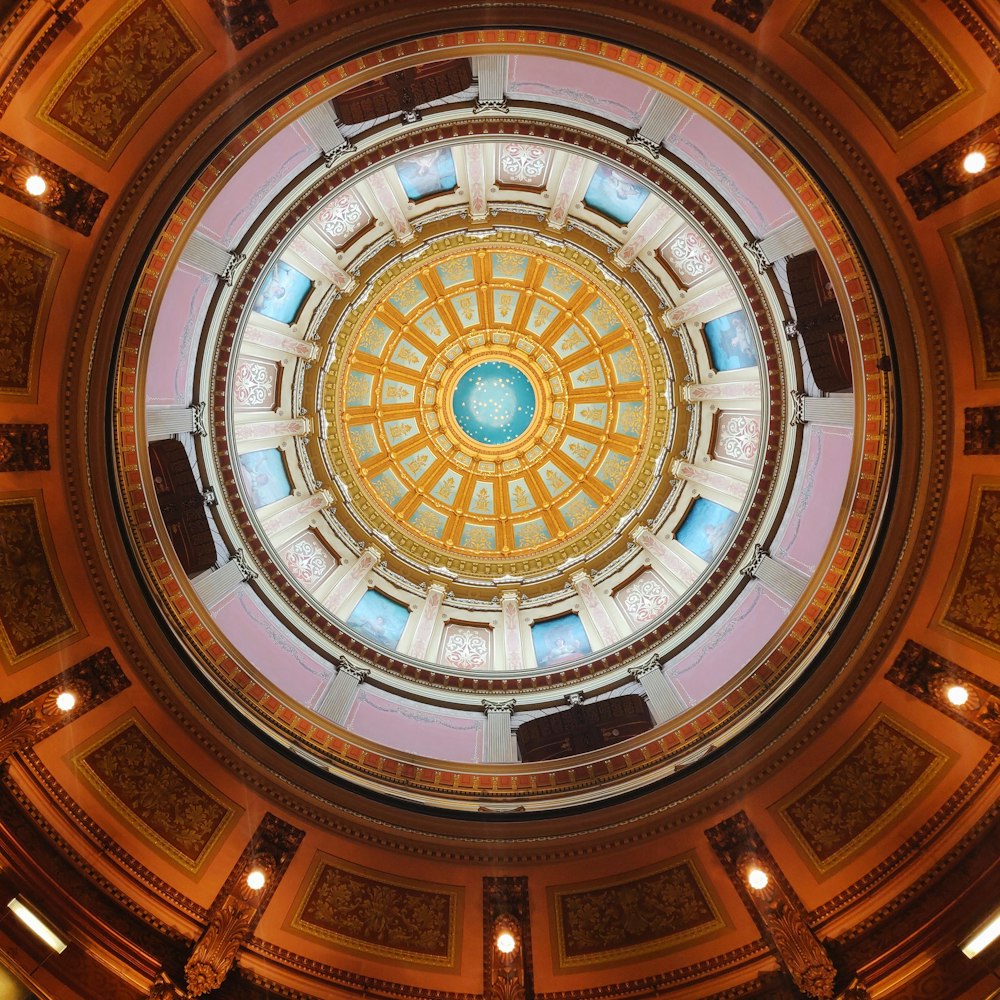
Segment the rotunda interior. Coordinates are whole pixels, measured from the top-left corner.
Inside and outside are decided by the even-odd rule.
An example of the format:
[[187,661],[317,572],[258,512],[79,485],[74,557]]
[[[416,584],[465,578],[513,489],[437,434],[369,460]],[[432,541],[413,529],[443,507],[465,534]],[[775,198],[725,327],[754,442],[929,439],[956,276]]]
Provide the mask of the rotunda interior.
[[0,490],[0,982],[12,998],[368,997],[533,1000],[620,998],[988,998],[1000,988],[1000,952],[984,929],[1000,922],[996,776],[1000,731],[998,330],[1000,15],[984,0],[675,0],[653,3],[316,3],[311,0],[18,0],[0,7],[0,255]]

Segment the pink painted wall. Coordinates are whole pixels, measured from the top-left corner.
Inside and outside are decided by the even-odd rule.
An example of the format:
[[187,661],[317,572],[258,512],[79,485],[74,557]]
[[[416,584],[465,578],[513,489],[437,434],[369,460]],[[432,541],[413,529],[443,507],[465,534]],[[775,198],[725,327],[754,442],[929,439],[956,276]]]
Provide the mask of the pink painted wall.
[[570,106],[602,115],[607,115],[634,125],[639,125],[654,96],[653,91],[643,83],[608,70],[589,67],[585,70],[577,63],[556,58],[523,55],[509,57],[507,93],[512,96],[528,97]]
[[730,199],[757,237],[762,236],[794,218],[795,214],[775,183],[741,146],[718,127],[699,115],[688,112],[667,140],[666,145],[686,162],[700,172],[719,189],[722,195]]
[[228,249],[235,245],[251,221],[255,219],[266,203],[291,177],[319,155],[318,147],[299,124],[294,124],[283,129],[256,152],[239,168],[233,178],[213,192],[216,196],[198,225],[198,230]]
[[193,397],[192,361],[200,338],[209,299],[218,281],[216,275],[209,275],[184,263],[179,263],[171,276],[158,311],[150,343],[149,363],[146,370],[146,402],[155,405],[187,404]]
[[347,719],[346,728],[358,736],[400,751],[428,758],[466,762],[480,762],[482,758],[482,732],[484,724],[481,717],[472,713],[456,713],[427,706],[419,706],[384,694],[363,683]]
[[212,617],[236,648],[259,672],[293,700],[303,705],[310,705],[335,672],[333,668],[302,644],[291,637],[286,627],[278,622],[247,586],[242,586],[211,610]]
[[810,574],[816,569],[830,539],[844,500],[852,453],[852,432],[850,428],[830,427],[808,423],[805,428],[803,448],[791,501],[770,553],[772,557]]
[[674,680],[682,694],[691,705],[711,696],[747,665],[751,658],[760,652],[788,617],[789,604],[755,580],[743,592],[718,622],[681,654],[668,662],[666,671]]

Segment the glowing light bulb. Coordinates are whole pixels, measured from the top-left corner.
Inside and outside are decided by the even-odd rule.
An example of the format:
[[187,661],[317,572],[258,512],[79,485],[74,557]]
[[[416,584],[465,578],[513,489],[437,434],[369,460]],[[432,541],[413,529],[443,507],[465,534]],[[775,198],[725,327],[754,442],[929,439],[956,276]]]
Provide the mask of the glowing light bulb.
[[56,707],[63,712],[69,712],[76,706],[76,696],[70,691],[63,691],[56,697]]
[[958,707],[965,705],[969,697],[969,692],[963,685],[952,685],[946,691],[946,696],[948,700],[953,706]]
[[504,954],[509,954],[513,952],[516,946],[516,941],[513,935],[508,931],[503,931],[497,936],[496,943],[497,949]]
[[769,880],[768,875],[761,868],[753,868],[747,874],[747,881],[751,888],[760,891],[767,887]]
[[27,193],[35,197],[41,197],[46,191],[48,186],[46,180],[40,174],[30,174],[25,181],[25,188]]
[[987,164],[986,156],[980,151],[974,150],[964,157],[962,165],[965,172],[973,175],[981,173],[985,168]]
[[263,888],[266,882],[266,877],[264,872],[259,869],[254,869],[248,873],[246,880],[247,885],[252,891],[257,891]]

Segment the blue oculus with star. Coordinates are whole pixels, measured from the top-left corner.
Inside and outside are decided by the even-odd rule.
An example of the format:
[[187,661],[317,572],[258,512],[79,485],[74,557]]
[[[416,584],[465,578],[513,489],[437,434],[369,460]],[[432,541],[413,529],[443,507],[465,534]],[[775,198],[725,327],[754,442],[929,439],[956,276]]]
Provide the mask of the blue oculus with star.
[[475,365],[462,375],[456,384],[451,401],[452,410],[459,427],[472,439],[482,445],[502,445],[513,441],[526,431],[532,420],[536,407],[535,392],[527,376],[517,367],[503,361],[486,361]]

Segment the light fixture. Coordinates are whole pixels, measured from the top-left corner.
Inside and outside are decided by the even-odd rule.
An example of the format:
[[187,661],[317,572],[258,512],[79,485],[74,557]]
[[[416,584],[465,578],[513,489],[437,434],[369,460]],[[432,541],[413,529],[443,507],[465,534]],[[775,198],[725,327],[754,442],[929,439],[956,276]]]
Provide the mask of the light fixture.
[[1000,935],[1000,908],[991,915],[986,923],[977,930],[972,936],[962,943],[961,948],[964,955],[969,958],[974,958],[993,943]]
[[987,159],[984,153],[978,150],[974,150],[967,153],[962,162],[962,167],[966,173],[974,175],[981,173],[985,168],[987,164]]
[[496,948],[503,954],[511,954],[514,950],[516,946],[516,940],[513,934],[509,931],[504,930],[498,934],[496,940]]
[[76,705],[77,700],[75,694],[71,691],[66,690],[59,693],[56,699],[56,707],[63,712],[70,712]]
[[747,873],[747,881],[751,888],[760,891],[767,887],[769,880],[767,873],[758,867],[753,867]]
[[967,688],[962,685],[955,684],[949,686],[946,690],[946,697],[950,704],[956,707],[961,707],[965,705],[969,698],[969,693]]
[[8,907],[23,924],[52,949],[58,953],[62,953],[69,945],[31,908],[19,897],[15,896],[7,903]]
[[45,194],[48,185],[44,177],[37,173],[32,173],[26,179],[24,183],[25,188],[28,194],[34,197],[40,197]]
[[249,872],[246,878],[246,883],[249,888],[254,891],[258,891],[263,888],[266,882],[266,875],[261,869],[255,868]]

